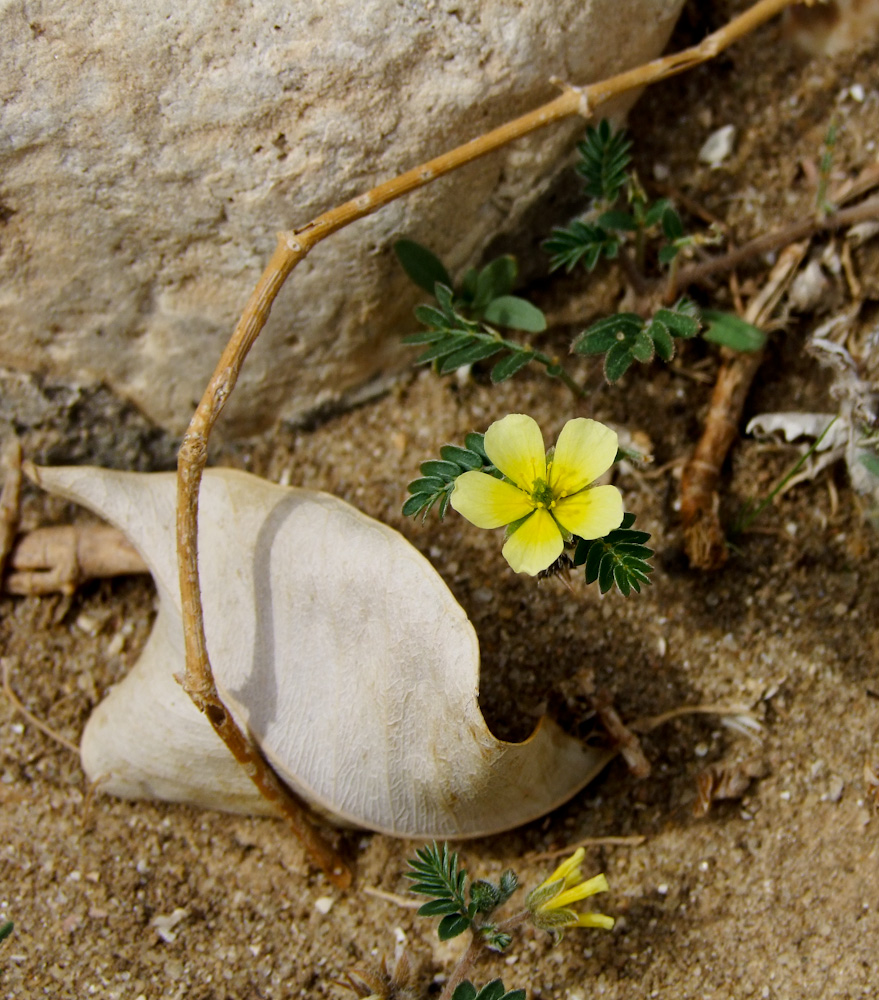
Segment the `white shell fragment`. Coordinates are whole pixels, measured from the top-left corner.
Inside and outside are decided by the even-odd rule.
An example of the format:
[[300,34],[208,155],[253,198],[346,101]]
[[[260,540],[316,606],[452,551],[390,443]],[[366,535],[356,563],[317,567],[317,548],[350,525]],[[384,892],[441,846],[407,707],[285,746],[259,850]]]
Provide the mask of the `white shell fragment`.
[[[208,470],[200,492],[199,554],[207,643],[218,688],[239,723],[249,729],[280,776],[298,793],[336,820],[405,837],[471,837],[499,832],[536,819],[571,797],[598,773],[612,753],[584,747],[545,718],[524,744],[504,743],[491,734],[478,707],[479,651],[473,627],[435,570],[401,535],[330,495],[276,485],[235,470]],[[80,745],[84,769],[102,790],[127,798],[151,797],[234,811],[265,813],[271,810],[174,678],[185,670],[175,547],[175,475],[124,473],[92,468],[42,468],[34,473],[42,487],[86,505],[124,531],[150,566],[159,592],[159,611],[150,639],[134,669],[93,712]]]

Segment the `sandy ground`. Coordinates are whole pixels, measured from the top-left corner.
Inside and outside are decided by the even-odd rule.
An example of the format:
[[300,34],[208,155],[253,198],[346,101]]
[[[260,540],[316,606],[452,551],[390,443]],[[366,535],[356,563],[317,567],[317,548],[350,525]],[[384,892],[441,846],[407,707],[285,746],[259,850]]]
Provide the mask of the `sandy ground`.
[[[761,725],[750,735],[711,715],[675,719],[643,740],[653,774],[637,781],[619,759],[579,797],[543,820],[503,836],[458,845],[469,872],[491,876],[513,866],[527,886],[542,879],[552,864],[530,856],[593,837],[640,835],[644,843],[589,848],[587,868],[606,872],[612,888],[599,907],[618,918],[614,932],[572,932],[557,946],[541,931],[521,931],[506,956],[483,962],[473,976],[480,984],[495,976],[542,998],[774,998],[786,1000],[874,997],[879,991],[876,942],[879,931],[879,824],[863,769],[878,763],[879,544],[839,466],[798,487],[763,516],[724,571],[710,576],[689,571],[682,552],[675,468],[653,479],[624,475],[617,482],[657,549],[653,587],[629,600],[588,587],[516,577],[502,560],[498,535],[473,528],[455,515],[421,526],[399,515],[405,485],[439,448],[513,410],[533,414],[550,440],[573,414],[596,416],[650,436],[659,466],[687,455],[698,434],[718,360],[713,349],[689,344],[671,368],[640,369],[581,405],[535,370],[495,389],[480,374],[463,381],[416,374],[383,398],[310,429],[281,429],[272,437],[223,449],[217,461],[336,493],[400,530],[431,559],[475,624],[483,653],[481,705],[497,736],[522,739],[547,708],[572,727],[589,720],[582,686],[607,689],[627,720],[688,705],[744,702]],[[14,919],[15,931],[0,947],[0,983],[5,997],[225,1000],[344,996],[336,978],[404,944],[419,971],[420,995],[434,997],[463,941],[438,944],[432,922],[364,890],[405,893],[404,863],[418,845],[354,831],[335,835],[357,869],[355,888],[340,894],[313,870],[281,823],[90,795],[76,756],[37,731],[0,698],[0,919]],[[876,158],[879,115],[875,46],[828,61],[807,62],[770,27],[708,67],[648,92],[632,116],[641,176],[649,187],[662,178],[732,226],[739,241],[810,212],[814,196],[808,176],[833,115],[841,126],[835,170],[850,177]],[[92,707],[134,661],[150,629],[155,592],[146,578],[87,585],[72,598],[0,600],[0,639],[17,696],[53,729],[75,742]],[[806,332],[848,301],[841,279],[817,307],[775,338],[747,405],[748,415],[770,409],[832,409],[826,374],[801,349]],[[23,436],[30,455],[135,467],[138,440],[156,456],[155,435],[130,418],[125,436],[89,435],[69,423],[32,429]],[[747,497],[764,494],[796,458],[792,449],[742,440],[726,467],[722,513],[731,519]],[[608,275],[593,283],[571,278],[537,285],[537,300],[572,319],[545,338],[559,350],[617,285]],[[732,770],[743,763],[759,775],[741,796],[696,819],[697,776],[711,765]],[[697,163],[697,152],[709,132],[728,123],[738,128],[733,156],[715,172]],[[677,38],[680,45],[716,25],[730,9],[721,2],[708,15],[692,4]],[[25,510],[25,524],[85,516],[31,492]],[[877,250],[869,244],[854,257],[867,299],[879,299]],[[171,933],[159,934],[155,919],[176,913],[181,917]]]

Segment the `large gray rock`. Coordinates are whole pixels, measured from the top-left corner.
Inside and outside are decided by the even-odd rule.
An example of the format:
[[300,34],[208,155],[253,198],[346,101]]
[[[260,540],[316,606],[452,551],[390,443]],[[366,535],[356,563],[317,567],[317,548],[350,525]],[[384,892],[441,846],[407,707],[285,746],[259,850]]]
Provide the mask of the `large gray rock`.
[[[0,2],[0,366],[74,380],[105,382],[169,431],[184,428],[280,229],[303,223],[328,208],[554,96],[551,75],[584,83],[646,60],[662,49],[683,0],[478,0],[254,0],[246,4],[125,0]],[[561,162],[580,123],[551,128],[358,222],[316,249],[294,273],[247,365],[224,422],[225,433],[254,432],[281,416],[302,414],[402,362],[397,340],[416,298],[392,257],[391,242],[402,233],[429,244],[455,268],[472,260],[499,229],[511,228]]]

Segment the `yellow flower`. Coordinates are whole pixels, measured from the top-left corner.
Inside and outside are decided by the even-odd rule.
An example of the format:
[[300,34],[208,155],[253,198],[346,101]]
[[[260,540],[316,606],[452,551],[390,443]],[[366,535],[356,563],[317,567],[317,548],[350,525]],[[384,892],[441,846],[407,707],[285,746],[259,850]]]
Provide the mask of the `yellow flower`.
[[540,427],[529,415],[511,414],[492,424],[484,436],[485,453],[506,479],[500,480],[479,471],[468,471],[457,478],[450,504],[473,524],[484,529],[510,525],[503,553],[513,570],[534,575],[548,568],[562,553],[565,541],[575,535],[585,539],[601,538],[620,525],[624,514],[621,494],[616,487],[589,485],[611,467],[617,454],[617,433],[599,422],[584,418],[571,419],[563,427],[553,454],[547,459]]
[[533,924],[558,934],[571,927],[593,927],[611,929],[614,925],[614,919],[603,914],[592,912],[578,912],[571,908],[572,904],[600,892],[608,891],[609,887],[605,874],[600,874],[588,880],[583,880],[580,866],[585,854],[584,848],[580,848],[555,870],[548,878],[528,895],[527,904]]

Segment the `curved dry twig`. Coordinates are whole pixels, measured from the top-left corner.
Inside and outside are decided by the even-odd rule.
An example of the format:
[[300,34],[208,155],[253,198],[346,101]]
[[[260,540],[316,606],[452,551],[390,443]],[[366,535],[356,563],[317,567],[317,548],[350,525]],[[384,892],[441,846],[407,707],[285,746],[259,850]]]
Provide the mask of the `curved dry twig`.
[[240,730],[221,700],[214,681],[206,646],[198,570],[197,527],[199,486],[206,462],[208,437],[237,381],[244,360],[268,318],[274,300],[292,270],[316,244],[338,230],[446,174],[543,127],[576,114],[586,116],[613,97],[677,74],[708,60],[799,0],[760,0],[747,11],[693,47],[585,87],[567,86],[558,98],[463,145],[378,186],[293,231],[279,233],[276,249],[250,298],[189,425],[178,455],[178,497],[177,520],[178,559],[186,649],[185,689],[265,797],[281,809],[313,859],[338,886],[350,884],[351,872],[340,858],[316,833],[297,800],[272,772],[251,740]]

